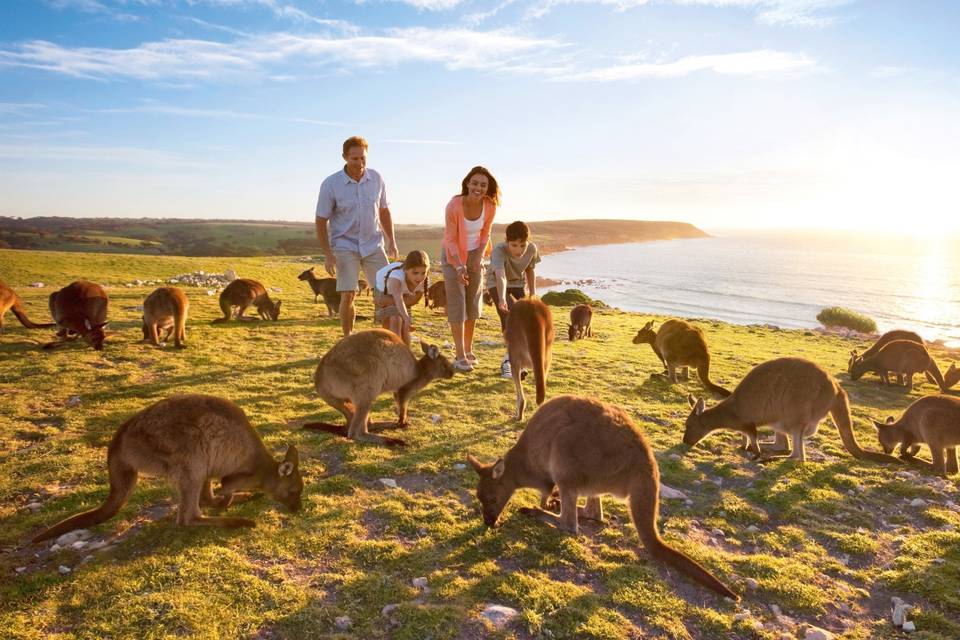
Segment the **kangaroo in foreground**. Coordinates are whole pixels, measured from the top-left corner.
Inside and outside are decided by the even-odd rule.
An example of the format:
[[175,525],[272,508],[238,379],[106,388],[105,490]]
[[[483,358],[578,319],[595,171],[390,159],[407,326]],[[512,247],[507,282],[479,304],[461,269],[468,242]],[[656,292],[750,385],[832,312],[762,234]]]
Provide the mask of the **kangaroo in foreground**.
[[[666,544],[660,536],[657,528],[660,483],[658,465],[646,437],[621,408],[589,398],[559,396],[542,405],[524,429],[515,445],[493,464],[483,464],[471,455],[468,460],[479,476],[477,496],[481,504],[484,522],[489,527],[495,527],[502,511],[517,489],[532,488],[541,492],[541,509],[522,510],[569,533],[578,534],[578,496],[587,496],[587,502],[581,513],[588,519],[602,520],[601,494],[609,494],[628,499],[631,516],[643,545],[652,556],[686,574],[694,580],[724,596],[737,599],[736,594],[692,559]],[[560,490],[560,515],[543,510],[555,485]]]
[[[811,361],[800,358],[789,357],[770,360],[754,367],[741,381],[730,396],[706,410],[704,400],[688,396],[692,409],[686,421],[683,443],[693,447],[705,436],[715,430],[725,428],[745,434],[749,442],[746,448],[752,452],[755,459],[760,459],[761,452],[757,438],[757,427],[770,425],[776,433],[792,438],[793,450],[789,458],[805,463],[804,439],[817,433],[819,422],[829,413],[840,434],[845,449],[856,458],[891,463],[901,463],[897,457],[862,449],[857,442],[853,432],[847,394],[827,372]],[[788,456],[784,455],[767,455],[762,461]]]
[[726,389],[713,383],[709,378],[710,356],[703,332],[700,328],[678,319],[672,319],[663,323],[658,331],[653,329],[654,321],[650,321],[639,330],[633,340],[634,344],[646,343],[650,345],[667,370],[669,380],[673,383],[677,382],[676,369],[682,366],[684,378],[689,379],[689,366],[696,367],[700,380],[707,389],[723,397],[728,397],[731,393]]
[[106,335],[104,330],[107,325],[108,296],[103,287],[95,283],[79,280],[49,295],[49,309],[57,327],[57,340],[44,345],[44,349],[53,349],[81,337],[96,350],[102,350]]
[[248,318],[243,315],[248,306],[254,304],[261,319],[265,320],[269,318],[274,321],[278,320],[281,304],[280,299],[275,302],[271,300],[264,286],[259,282],[249,279],[236,279],[228,284],[221,293],[219,301],[224,317],[215,319],[214,323],[226,322],[231,319],[233,307],[238,307],[237,320],[246,321],[256,320],[253,318]]
[[328,316],[331,317],[338,314],[341,298],[340,294],[336,289],[336,278],[317,278],[314,272],[314,266],[300,273],[298,279],[308,283],[315,296],[314,303],[317,303],[318,297],[322,295],[328,312]]
[[161,331],[167,332],[162,341],[167,342],[173,333],[176,348],[185,348],[185,328],[189,307],[189,300],[181,288],[171,286],[158,288],[148,295],[143,304],[143,340],[149,340],[155,347],[160,345],[159,335]]
[[917,373],[923,372],[929,374],[942,391],[947,391],[944,379],[939,369],[927,350],[922,344],[906,340],[895,340],[886,344],[871,356],[856,358],[850,367],[849,374],[852,380],[859,380],[866,372],[876,372],[880,377],[883,384],[889,384],[888,371],[906,376],[906,387],[912,391],[913,385],[913,376]]
[[570,323],[568,327],[568,337],[571,342],[584,337],[592,337],[592,331],[591,327],[593,311],[590,305],[586,304],[578,304],[570,311]]
[[907,408],[899,420],[895,420],[892,416],[888,417],[885,423],[874,421],[881,446],[889,454],[899,445],[905,450],[919,444],[926,444],[930,449],[934,470],[943,477],[959,472],[958,466],[957,447],[960,443],[960,399],[951,396],[931,395],[916,400]]
[[447,305],[444,280],[439,280],[430,285],[430,287],[427,292],[428,307],[432,309],[445,308]]
[[[201,506],[224,508],[229,507],[238,491],[262,490],[294,512],[300,510],[303,485],[297,449],[291,445],[280,463],[274,460],[239,406],[228,400],[208,395],[174,395],[151,405],[130,418],[119,427],[108,448],[107,460],[110,488],[109,495],[100,507],[70,517],[36,535],[33,543],[53,538],[75,529],[89,527],[112,518],[129,499],[140,473],[167,477],[179,493],[178,524],[230,527],[255,527],[254,521],[236,517],[208,517],[201,515]],[[223,493],[216,498],[211,489],[211,478],[220,478]]]
[[[860,357],[867,358],[874,356],[878,351],[892,341],[901,340],[905,340],[917,343],[926,346],[924,341],[921,336],[914,332],[906,330],[892,330],[885,333],[866,351],[861,356],[857,350],[852,350],[850,358],[848,362],[848,373],[852,373],[853,365]],[[929,372],[925,372],[927,380],[936,385],[936,380]],[[904,385],[904,377],[902,373],[897,374],[898,384]]]
[[38,324],[31,321],[27,316],[21,300],[14,290],[0,280],[0,334],[4,333],[4,322],[3,318],[7,311],[11,310],[14,315],[23,326],[29,329],[49,328],[57,325],[55,323],[48,323]]
[[514,304],[507,315],[505,337],[512,376],[516,391],[516,420],[522,421],[526,402],[522,388],[523,368],[532,369],[536,386],[536,401],[539,406],[545,401],[546,381],[550,366],[552,344],[554,340],[554,329],[551,312],[544,303],[536,299],[521,299]]
[[322,422],[306,423],[303,428],[330,432],[356,440],[396,446],[406,445],[403,440],[369,432],[371,408],[377,397],[385,392],[394,392],[398,413],[397,428],[407,428],[407,406],[410,398],[434,379],[453,377],[453,367],[437,346],[420,341],[424,354],[418,361],[399,336],[386,329],[373,329],[354,333],[340,340],[323,356],[316,370],[314,379],[317,393],[332,407],[344,415],[347,424],[339,425]]

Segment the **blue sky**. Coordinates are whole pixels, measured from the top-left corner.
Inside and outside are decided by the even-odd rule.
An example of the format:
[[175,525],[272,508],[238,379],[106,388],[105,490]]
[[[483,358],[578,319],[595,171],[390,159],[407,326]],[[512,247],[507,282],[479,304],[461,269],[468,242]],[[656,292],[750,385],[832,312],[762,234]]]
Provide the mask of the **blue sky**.
[[593,217],[687,220],[704,227],[902,227],[905,220],[924,229],[960,228],[960,43],[960,3],[867,0],[404,0],[2,0],[0,12],[0,215],[143,216],[310,220],[321,179],[340,168],[340,142],[351,134],[365,135],[371,144],[369,164],[385,176],[396,222],[441,223],[444,205],[469,167],[481,163],[497,174],[504,192],[503,217],[533,220]]

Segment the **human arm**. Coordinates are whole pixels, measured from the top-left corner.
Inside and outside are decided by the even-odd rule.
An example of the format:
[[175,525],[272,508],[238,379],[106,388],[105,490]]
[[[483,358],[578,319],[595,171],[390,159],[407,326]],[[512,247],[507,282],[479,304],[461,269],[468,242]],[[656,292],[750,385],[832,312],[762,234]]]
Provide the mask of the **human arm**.
[[387,291],[392,298],[400,314],[401,319],[405,326],[409,328],[412,324],[412,320],[403,298],[401,283],[398,279],[388,277],[386,285]]
[[392,217],[389,207],[383,206],[379,208],[379,219],[382,230],[383,229],[386,241],[386,251],[390,260],[394,261],[398,260],[398,251],[394,233]]
[[316,225],[316,233],[322,254],[324,255],[324,267],[327,273],[331,276],[335,276],[336,272],[336,259],[332,251],[329,240],[329,235],[327,222],[327,218],[317,217],[315,221]]

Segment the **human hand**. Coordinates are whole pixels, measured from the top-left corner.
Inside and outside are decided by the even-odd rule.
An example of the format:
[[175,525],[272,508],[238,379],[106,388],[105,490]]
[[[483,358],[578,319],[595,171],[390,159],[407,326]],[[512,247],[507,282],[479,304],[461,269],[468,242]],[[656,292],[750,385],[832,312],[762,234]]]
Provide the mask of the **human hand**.
[[460,283],[464,286],[469,286],[469,276],[468,271],[466,267],[461,267],[457,269],[457,277]]
[[327,273],[331,276],[336,276],[336,258],[332,252],[324,255],[324,267]]
[[387,249],[388,256],[391,262],[399,261],[399,252],[395,242],[390,242]]

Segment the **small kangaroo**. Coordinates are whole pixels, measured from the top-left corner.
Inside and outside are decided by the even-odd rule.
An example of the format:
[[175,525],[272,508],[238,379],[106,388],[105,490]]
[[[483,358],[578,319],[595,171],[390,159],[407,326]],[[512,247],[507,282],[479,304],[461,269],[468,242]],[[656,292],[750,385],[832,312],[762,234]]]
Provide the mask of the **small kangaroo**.
[[430,285],[427,293],[428,305],[430,309],[446,308],[447,304],[446,298],[445,287],[443,280],[439,280]]
[[339,425],[322,422],[306,423],[303,428],[333,433],[355,440],[395,446],[405,446],[405,441],[369,432],[371,408],[377,397],[385,392],[394,392],[398,413],[397,428],[407,428],[407,406],[410,398],[435,378],[452,378],[454,371],[449,361],[436,346],[420,341],[424,354],[418,361],[399,336],[386,329],[372,329],[354,333],[340,340],[322,357],[314,376],[316,392],[331,406],[344,415],[347,424]]
[[[793,450],[789,457],[800,462],[805,462],[804,438],[815,434],[822,419],[829,413],[840,434],[845,449],[856,458],[891,463],[902,463],[897,457],[862,449],[858,444],[853,432],[847,394],[827,372],[811,361],[802,358],[789,357],[770,360],[754,367],[741,381],[730,396],[707,410],[703,398],[687,397],[693,409],[686,420],[683,442],[692,447],[713,430],[724,428],[745,434],[749,441],[746,448],[752,452],[755,459],[760,459],[761,452],[757,438],[757,427],[771,426],[775,432],[792,438]],[[767,455],[762,461],[788,456],[784,455]]]
[[653,329],[654,321],[650,321],[639,330],[633,340],[634,344],[648,343],[666,368],[669,380],[673,383],[677,382],[676,369],[682,366],[683,378],[689,379],[689,366],[696,366],[701,383],[709,390],[724,398],[730,396],[730,391],[712,382],[709,376],[710,356],[703,331],[698,327],[679,319],[672,319],[663,323],[658,331]]
[[[866,358],[874,356],[878,351],[889,343],[896,340],[906,340],[926,346],[924,341],[921,336],[914,332],[906,330],[892,330],[885,333],[866,351],[861,356],[856,349],[851,351],[851,356],[848,362],[848,374],[852,372],[853,366],[857,359],[861,357]],[[927,380],[936,385],[936,381],[929,372],[925,372]],[[898,384],[903,385],[905,381],[902,373],[897,374]]]
[[[37,542],[57,537],[72,530],[96,525],[113,517],[129,499],[140,473],[166,477],[179,493],[178,524],[229,527],[254,527],[254,521],[236,517],[207,517],[202,515],[200,506],[227,508],[233,501],[237,491],[262,490],[294,512],[300,509],[303,486],[297,449],[290,445],[283,460],[278,462],[273,459],[240,407],[228,400],[208,395],[175,395],[150,405],[124,422],[118,429],[109,446],[107,455],[110,489],[109,495],[100,507],[70,517],[36,535],[32,541]],[[221,478],[221,497],[213,496],[211,478]]]
[[[621,408],[590,398],[559,396],[542,405],[524,429],[515,445],[493,464],[483,464],[471,455],[467,459],[479,476],[477,496],[481,504],[484,522],[489,527],[495,527],[501,513],[517,488],[532,488],[541,492],[541,508],[521,510],[570,533],[578,534],[578,511],[586,518],[602,521],[601,494],[609,494],[628,499],[631,516],[643,545],[652,556],[686,574],[694,580],[724,596],[737,599],[736,594],[692,559],[666,544],[660,536],[657,527],[660,482],[658,466],[648,441],[641,430]],[[555,485],[560,491],[560,515],[545,510]],[[587,496],[586,507],[577,508],[578,496]]]
[[570,323],[568,327],[568,337],[571,342],[584,337],[592,337],[592,331],[591,326],[592,322],[593,310],[591,306],[587,304],[579,304],[572,309],[570,313]]
[[264,286],[255,280],[241,278],[230,282],[221,293],[219,300],[224,317],[215,319],[214,323],[226,322],[231,319],[233,307],[238,307],[237,320],[244,321],[256,320],[253,318],[248,318],[243,315],[247,307],[254,304],[261,319],[265,320],[269,318],[274,321],[278,320],[281,304],[280,299],[275,302],[271,300]]
[[911,391],[913,387],[913,375],[920,372],[928,373],[943,392],[947,390],[944,379],[939,369],[923,344],[905,340],[895,340],[886,344],[870,357],[857,357],[850,367],[849,374],[852,380],[859,380],[866,372],[877,372],[883,384],[889,384],[888,372],[906,375],[906,386]]
[[516,391],[516,420],[522,422],[526,403],[521,382],[523,378],[522,370],[527,367],[533,371],[536,387],[536,401],[539,406],[545,401],[546,383],[551,361],[551,350],[555,335],[550,309],[540,300],[530,298],[517,301],[508,312],[506,323],[505,338],[512,375]]
[[148,295],[143,304],[143,340],[149,340],[155,347],[160,345],[159,335],[161,331],[166,331],[163,341],[167,342],[173,333],[176,348],[185,348],[185,326],[187,319],[189,307],[189,300],[182,289],[170,286],[158,288]]
[[947,389],[949,389],[956,385],[960,380],[960,368],[957,367],[955,363],[952,363],[948,369],[944,374],[944,383]]
[[3,318],[7,311],[11,310],[14,315],[23,326],[29,329],[37,329],[54,327],[57,323],[48,323],[38,324],[31,321],[27,316],[21,300],[14,290],[0,280],[0,334],[4,333],[4,322]]
[[907,408],[899,420],[895,420],[892,416],[888,417],[885,423],[874,421],[880,443],[885,452],[891,453],[899,443],[904,451],[921,443],[930,447],[934,470],[943,477],[959,472],[958,466],[957,447],[960,443],[960,399],[951,396],[931,395],[916,400]]
[[50,312],[58,328],[56,341],[44,345],[44,349],[54,349],[81,337],[95,350],[102,350],[106,335],[104,330],[107,325],[108,296],[103,287],[95,283],[79,280],[49,295]]
[[308,283],[315,296],[314,303],[317,303],[318,297],[322,295],[328,312],[328,318],[338,314],[341,298],[340,294],[336,289],[336,278],[317,278],[314,272],[314,266],[300,273],[298,279]]

